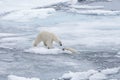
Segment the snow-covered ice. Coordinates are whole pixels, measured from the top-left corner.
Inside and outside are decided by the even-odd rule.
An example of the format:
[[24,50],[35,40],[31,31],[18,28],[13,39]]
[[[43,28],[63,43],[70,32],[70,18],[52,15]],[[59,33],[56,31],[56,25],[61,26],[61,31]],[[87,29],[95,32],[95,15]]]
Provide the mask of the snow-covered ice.
[[118,68],[106,69],[101,71],[101,73],[108,75],[111,74],[115,74],[119,72],[120,68],[120,67],[116,67]]
[[80,10],[72,9],[69,11],[75,12],[81,14],[94,15],[105,15],[103,16],[108,15],[120,15],[120,11],[116,11],[106,10],[101,9],[91,10]]
[[[47,0],[35,0],[37,1],[31,0],[15,0],[9,1],[11,0],[1,0],[0,3],[0,13],[3,12],[14,11],[18,10],[29,9],[37,7],[41,7],[54,4],[61,2],[65,2],[70,0],[49,0],[51,1]],[[17,4],[18,3],[20,4]]]
[[[56,80],[60,79],[65,80],[65,79],[72,80],[120,80],[120,53],[119,55],[120,47],[120,11],[119,7],[115,7],[118,9],[109,8],[103,3],[111,5],[119,6],[119,3],[115,3],[120,1],[116,0],[109,2],[101,0],[93,1],[93,0],[85,2],[79,3],[75,0],[72,4],[69,4],[70,0],[13,0],[0,0],[0,66],[0,80],[52,80],[52,79]],[[38,47],[33,48],[32,43],[39,32],[44,30],[55,33],[59,37],[63,44],[61,48],[55,43],[53,49],[48,49],[40,43]],[[70,52],[62,51],[62,48],[66,47],[77,49],[81,54],[75,54],[71,55]],[[110,4],[113,3],[113,5]]]
[[23,39],[23,41],[28,39],[21,37],[10,37],[8,38],[2,38],[0,42],[14,42],[14,43],[19,41],[20,39],[22,41]]
[[73,54],[69,51],[63,51],[61,47],[61,49],[59,48],[55,48],[49,49],[42,47],[33,47],[35,48],[31,48],[24,51],[27,52],[38,54],[58,54],[62,53],[60,54],[64,53]]
[[6,20],[10,20],[22,22],[28,21],[32,19],[38,18],[42,19],[41,18],[43,19],[51,15],[52,15],[53,11],[54,12],[56,11],[52,8],[49,8],[45,9],[32,9],[24,10],[16,11],[12,13],[11,13],[1,19]]
[[83,5],[71,5],[72,8],[81,9],[101,9],[105,7],[103,6],[95,6]]
[[9,75],[8,78],[8,80],[41,80],[38,78],[29,78],[21,77],[13,75]]
[[67,80],[65,79],[72,80],[107,80],[109,78],[108,74],[116,74],[116,71],[117,73],[120,69],[119,67],[115,68],[105,69],[101,71],[94,70],[90,70],[82,72],[71,72],[63,74],[63,76],[59,78],[62,80],[62,79]]
[[89,77],[89,80],[103,80],[107,79],[106,75],[101,73],[95,73],[97,74],[93,74],[93,75]]
[[71,72],[64,74],[61,78],[61,79],[65,79],[76,80],[86,80],[90,77],[89,76],[95,73],[97,73],[97,71],[95,70],[90,70],[86,72]]
[[49,49],[42,47],[34,47],[36,48],[31,48],[27,50],[25,50],[25,52],[29,52],[39,54],[55,54],[62,53],[62,50],[58,48]]
[[17,34],[7,33],[0,33],[0,37],[11,36],[15,36]]

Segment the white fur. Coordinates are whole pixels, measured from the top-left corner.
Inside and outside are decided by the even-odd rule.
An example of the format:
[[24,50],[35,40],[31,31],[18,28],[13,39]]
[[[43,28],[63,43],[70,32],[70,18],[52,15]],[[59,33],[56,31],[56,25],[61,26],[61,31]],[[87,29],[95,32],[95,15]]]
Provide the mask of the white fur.
[[52,48],[53,44],[53,40],[54,41],[60,45],[61,47],[62,45],[62,43],[61,42],[55,34],[50,32],[44,31],[40,33],[39,33],[35,40],[33,44],[34,48],[36,46],[41,42],[43,42],[46,47],[48,48]]
[[77,53],[77,50],[76,50],[72,48],[63,48],[63,52],[64,51],[66,50],[71,52],[72,53]]

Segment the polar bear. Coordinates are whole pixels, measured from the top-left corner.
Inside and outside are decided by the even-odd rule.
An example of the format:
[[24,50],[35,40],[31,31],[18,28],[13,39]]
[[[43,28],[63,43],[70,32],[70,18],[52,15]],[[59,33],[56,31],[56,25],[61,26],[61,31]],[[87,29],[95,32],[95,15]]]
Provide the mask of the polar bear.
[[53,40],[54,41],[60,45],[61,47],[62,45],[62,43],[57,36],[53,33],[46,31],[41,31],[43,32],[39,33],[34,42],[33,45],[35,47],[41,42],[43,42],[45,46],[49,49],[52,48],[53,44]]

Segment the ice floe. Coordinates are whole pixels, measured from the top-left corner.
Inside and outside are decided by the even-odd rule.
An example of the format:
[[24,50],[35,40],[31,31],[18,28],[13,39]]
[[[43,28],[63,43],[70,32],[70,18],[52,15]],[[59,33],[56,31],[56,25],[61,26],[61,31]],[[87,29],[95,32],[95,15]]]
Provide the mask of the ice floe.
[[93,75],[89,77],[89,80],[103,80],[107,79],[106,75],[101,73],[95,73],[97,74],[93,74]]
[[95,73],[97,73],[97,71],[95,70],[90,70],[86,72],[72,72],[66,73],[59,79],[64,79],[77,80],[85,80],[89,78],[89,76]]
[[63,74],[63,76],[58,79],[62,80],[60,79],[67,80],[65,79],[72,80],[105,80],[109,78],[109,76],[107,75],[111,74],[115,74],[120,71],[120,67],[116,67],[118,68],[105,69],[101,71],[94,70],[90,70],[82,72],[71,72]]
[[38,18],[43,19],[51,15],[52,15],[53,11],[54,12],[56,11],[52,8],[48,8],[44,9],[31,9],[16,11],[11,13],[1,18],[4,20],[9,20],[20,21],[21,22],[28,21],[34,18]]
[[101,9],[89,10],[81,10],[71,9],[70,11],[81,14],[92,15],[106,15],[104,16],[109,15],[120,15],[120,11],[114,11]]
[[105,7],[103,6],[95,6],[83,5],[72,5],[69,7],[79,9],[101,9]]
[[[47,0],[35,0],[37,1],[31,0],[12,0],[14,1],[6,0],[1,0],[0,3],[0,14],[1,12],[4,13],[2,12],[14,11],[18,10],[29,9],[37,7],[41,7],[54,4],[61,2],[65,2],[70,0],[49,0],[51,1]],[[18,3],[20,4],[17,4]]]
[[8,80],[41,80],[38,78],[29,78],[21,77],[13,75],[9,75],[8,78]]
[[106,69],[101,71],[101,73],[108,75],[111,74],[115,74],[119,72],[120,68],[119,66],[118,68]]
[[33,47],[35,48],[31,48],[24,51],[26,52],[40,54],[57,54],[64,53],[73,54],[69,51],[63,51],[62,49],[58,48],[46,49],[48,48],[42,47]]

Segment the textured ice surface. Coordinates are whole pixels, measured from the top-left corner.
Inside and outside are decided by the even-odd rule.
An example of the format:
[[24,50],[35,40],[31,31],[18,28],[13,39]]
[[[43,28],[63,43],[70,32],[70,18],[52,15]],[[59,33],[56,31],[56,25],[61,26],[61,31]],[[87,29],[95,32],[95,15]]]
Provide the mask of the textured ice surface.
[[29,78],[21,77],[13,75],[9,75],[8,78],[8,80],[41,80],[37,78]]
[[61,51],[63,50],[58,48],[49,49],[42,47],[34,47],[36,48],[31,48],[27,50],[24,51],[27,52],[39,54],[56,54],[63,53],[65,51]]
[[43,19],[51,15],[52,15],[53,11],[54,12],[56,11],[52,8],[49,8],[45,9],[30,9],[24,10],[16,11],[10,14],[9,14],[1,19],[6,20],[10,20],[22,22],[28,21],[35,18],[42,18]]
[[74,9],[70,11],[82,14],[86,14],[91,15],[89,14],[94,15],[120,15],[120,11],[116,11],[104,10],[99,9],[95,10],[76,10]]
[[[119,55],[120,47],[120,16],[115,13],[120,10],[115,11],[115,10],[108,9],[103,5],[96,5],[89,5],[87,3],[85,7],[83,4],[82,12],[85,8],[86,13],[85,14],[89,12],[91,14],[84,15],[80,15],[82,14],[75,11],[81,11],[79,4],[73,4],[74,8],[71,8],[68,4],[64,3],[56,4],[52,6],[48,6],[44,7],[45,4],[40,4],[39,1],[45,3],[46,1],[46,5],[53,3],[52,1],[58,2],[61,0],[52,0],[47,3],[48,0],[30,1],[26,0],[22,1],[14,0],[14,3],[8,0],[0,0],[0,56],[0,80],[8,80],[8,76],[12,75],[12,79],[31,79],[35,78],[43,80],[48,80],[57,79],[63,75],[68,78],[77,80],[78,79],[105,80],[103,79],[110,80],[120,80],[120,53]],[[38,48],[32,48],[32,44],[35,38],[39,32],[44,31],[42,30],[46,30],[54,33],[61,38],[60,39],[63,43],[63,47],[71,47],[77,49],[81,54],[63,54],[67,52],[61,52],[61,48],[54,44],[54,49],[47,50],[41,43]],[[95,13],[99,14],[101,15],[92,15]],[[10,12],[5,13],[5,11],[10,11]],[[102,14],[107,13],[106,16]],[[53,8],[56,9],[55,13]],[[113,14],[108,16],[107,15],[113,13]],[[18,23],[18,17],[20,21]],[[16,10],[12,12],[11,10]],[[17,2],[18,4],[14,4]],[[103,8],[100,6],[104,6]]]
[[[2,13],[10,11],[12,11],[16,10],[14,11],[18,10],[29,9],[37,7],[41,7],[54,4],[61,2],[65,2],[69,0],[50,0],[52,1],[46,0],[35,0],[37,1],[32,0],[28,1],[30,0],[19,0],[21,1],[15,0],[12,1],[8,0],[1,0],[0,3],[0,13]],[[20,4],[17,4],[18,3]]]
[[115,73],[119,72],[120,68],[118,66],[117,68],[107,69],[101,71],[91,70],[83,72],[72,72],[66,73],[59,79],[62,79],[67,80],[65,79],[72,80],[105,80],[109,78],[109,74],[117,74]]

